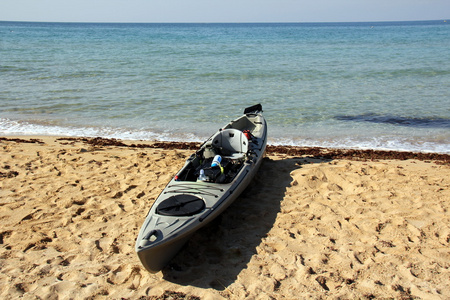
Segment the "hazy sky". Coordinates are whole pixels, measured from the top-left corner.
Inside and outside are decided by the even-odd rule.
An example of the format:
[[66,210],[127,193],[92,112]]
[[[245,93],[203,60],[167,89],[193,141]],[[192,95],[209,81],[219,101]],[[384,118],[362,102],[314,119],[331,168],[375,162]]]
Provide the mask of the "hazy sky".
[[430,20],[450,18],[450,0],[282,0],[0,0],[0,20],[5,21],[94,22],[338,22],[381,21]]

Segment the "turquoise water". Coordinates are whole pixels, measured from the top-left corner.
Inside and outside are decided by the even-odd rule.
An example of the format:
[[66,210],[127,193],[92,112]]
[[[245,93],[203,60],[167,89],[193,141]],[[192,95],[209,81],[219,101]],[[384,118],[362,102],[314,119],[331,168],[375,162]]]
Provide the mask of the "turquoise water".
[[269,143],[294,145],[427,151],[450,153],[450,25],[443,21],[423,22],[365,23],[249,24],[101,24],[0,22],[0,135],[37,134],[42,135],[100,136],[126,139],[202,141],[227,122],[241,114],[246,106],[262,103],[269,126]]

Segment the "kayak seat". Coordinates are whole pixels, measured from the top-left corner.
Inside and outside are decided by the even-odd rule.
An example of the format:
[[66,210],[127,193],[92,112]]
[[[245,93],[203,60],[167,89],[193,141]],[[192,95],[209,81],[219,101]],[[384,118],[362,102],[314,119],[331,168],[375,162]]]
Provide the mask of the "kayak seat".
[[225,129],[220,131],[213,137],[212,142],[212,146],[218,150],[219,154],[226,158],[236,160],[244,159],[246,154],[248,151],[248,146],[249,142],[247,137],[243,133],[242,131],[235,129]]

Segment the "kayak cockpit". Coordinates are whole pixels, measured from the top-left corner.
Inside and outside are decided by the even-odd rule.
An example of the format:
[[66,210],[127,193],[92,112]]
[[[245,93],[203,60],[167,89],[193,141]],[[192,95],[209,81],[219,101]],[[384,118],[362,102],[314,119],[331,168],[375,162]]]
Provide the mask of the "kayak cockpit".
[[[254,161],[256,152],[260,151],[265,139],[265,120],[260,114],[254,113],[254,110],[261,111],[261,106],[255,106],[248,111],[245,115],[232,121],[221,129],[204,143],[199,150],[188,159],[185,165],[176,176],[176,181],[186,181],[195,182],[202,178],[206,178],[206,180],[201,180],[213,183],[230,183],[240,171],[246,161]],[[218,166],[212,164],[213,160],[218,154],[222,160]]]
[[243,165],[243,161],[239,160],[235,160],[224,157],[221,162],[220,166],[211,166],[213,161],[213,157],[204,158],[200,153],[196,153],[190,157],[185,165],[180,171],[176,177],[175,181],[187,181],[194,182],[198,181],[202,169],[206,178],[208,178],[203,181],[217,183],[230,183],[239,172],[239,171]]

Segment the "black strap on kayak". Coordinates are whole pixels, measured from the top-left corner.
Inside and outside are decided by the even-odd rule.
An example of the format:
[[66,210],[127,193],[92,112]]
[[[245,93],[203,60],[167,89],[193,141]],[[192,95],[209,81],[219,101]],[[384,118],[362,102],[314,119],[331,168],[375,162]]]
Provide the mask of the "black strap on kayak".
[[156,209],[156,213],[161,215],[168,216],[191,216],[196,214],[204,210],[205,206],[204,200],[196,196],[192,195],[181,194],[179,195],[175,195],[170,197],[159,204]]

